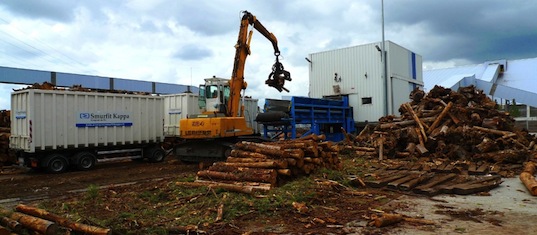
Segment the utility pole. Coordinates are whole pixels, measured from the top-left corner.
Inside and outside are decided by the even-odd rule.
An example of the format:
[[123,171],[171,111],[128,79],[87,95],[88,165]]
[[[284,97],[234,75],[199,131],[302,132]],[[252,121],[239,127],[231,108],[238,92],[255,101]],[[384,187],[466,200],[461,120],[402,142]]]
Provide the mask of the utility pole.
[[382,42],[381,49],[382,67],[383,65],[382,71],[384,82],[384,90],[385,94],[384,101],[385,110],[384,111],[386,117],[389,113],[388,100],[389,95],[388,94],[388,86],[387,69],[386,56],[385,47],[384,18],[384,5],[383,0],[381,0],[381,9],[382,15],[381,13],[382,33]]

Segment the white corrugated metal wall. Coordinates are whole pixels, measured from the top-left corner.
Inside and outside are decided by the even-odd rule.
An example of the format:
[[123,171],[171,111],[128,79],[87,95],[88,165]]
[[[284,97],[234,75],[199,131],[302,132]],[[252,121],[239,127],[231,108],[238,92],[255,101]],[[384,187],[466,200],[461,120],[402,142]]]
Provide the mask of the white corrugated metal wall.
[[390,108],[389,110],[390,114],[399,114],[398,110],[401,104],[409,101],[409,93],[417,86],[423,89],[422,66],[422,57],[392,42],[388,41],[387,47],[388,61],[388,72],[390,85],[388,86],[390,90],[389,93],[390,94],[388,102]]
[[[10,148],[33,152],[37,150],[99,146],[148,143],[163,141],[163,98],[156,96],[90,92],[79,92],[55,90],[28,89],[12,93],[12,128]],[[79,126],[80,122],[79,118],[85,113],[120,114],[126,114],[130,116],[122,123],[129,122],[131,125],[113,125],[114,121],[103,126]],[[21,142],[26,140],[30,145]]]
[[[311,62],[310,66],[310,91],[309,96],[313,98],[320,98],[333,95],[346,94],[350,95],[351,102],[354,106],[355,120],[363,121],[369,120],[383,113],[383,105],[376,105],[383,101],[384,92],[383,87],[381,54],[375,47],[376,43],[357,46],[311,54],[310,57]],[[361,98],[370,97],[372,102],[371,104],[362,104]],[[334,90],[334,86],[339,86],[340,91],[339,93]],[[362,113],[358,117],[356,113]],[[335,75],[337,72],[337,79]]]
[[198,103],[198,94],[192,93],[180,93],[182,94],[167,95],[163,96],[164,98],[164,134],[167,136],[179,136],[180,130],[180,120],[186,118],[191,114],[200,114],[201,112]]
[[[388,93],[391,94],[386,101],[385,90],[385,81],[383,77],[383,64],[381,60],[380,43],[373,43],[328,51],[309,54],[310,65],[309,76],[310,86],[309,97],[320,98],[324,96],[343,95],[349,95],[350,103],[354,110],[354,119],[358,122],[376,122],[381,117],[385,115],[385,106],[387,102],[391,114],[397,113],[401,103],[408,101],[408,96],[415,83],[423,87],[422,72],[422,57],[390,41],[386,41],[386,48],[388,59],[387,69],[390,76],[388,84]],[[369,98],[372,103],[364,103]],[[339,87],[339,93],[334,87]]]

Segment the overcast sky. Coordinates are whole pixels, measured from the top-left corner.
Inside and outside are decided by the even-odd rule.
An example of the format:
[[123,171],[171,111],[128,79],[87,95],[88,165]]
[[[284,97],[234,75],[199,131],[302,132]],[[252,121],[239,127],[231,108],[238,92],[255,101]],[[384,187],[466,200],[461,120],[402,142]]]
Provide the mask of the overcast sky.
[[[215,76],[229,78],[233,67],[234,50],[240,23],[241,11],[247,10],[254,14],[263,25],[277,37],[285,69],[291,72],[293,81],[285,85],[292,93],[280,93],[264,84],[274,62],[272,46],[261,34],[255,31],[251,46],[251,54],[247,59],[245,77],[249,85],[246,94],[258,98],[279,98],[283,95],[308,95],[308,73],[306,57],[311,53],[381,41],[381,0],[344,0],[334,1],[300,0],[291,1],[279,0],[266,1],[210,0],[140,0],[120,1],[100,0],[84,1],[62,0],[1,0],[0,8],[0,66],[12,67],[172,83],[197,86],[205,78]],[[489,60],[530,58],[537,57],[537,1],[521,0],[454,0],[448,1],[386,0],[384,4],[385,10],[385,38],[422,55],[424,69],[437,68],[479,63]],[[0,109],[9,109],[9,94],[14,86],[0,84]]]

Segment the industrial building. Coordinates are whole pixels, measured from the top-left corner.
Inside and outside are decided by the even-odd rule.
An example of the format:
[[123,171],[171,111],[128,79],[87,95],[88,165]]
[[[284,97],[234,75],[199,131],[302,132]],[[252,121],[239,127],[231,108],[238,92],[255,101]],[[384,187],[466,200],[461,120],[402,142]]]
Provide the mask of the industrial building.
[[175,94],[190,91],[197,94],[198,92],[198,88],[194,86],[181,85],[177,84],[144,81],[120,78],[116,78],[77,74],[48,71],[33,70],[27,69],[4,67],[0,66],[0,83],[12,84],[31,85],[35,83],[40,83],[47,82],[60,87],[70,87],[74,85],[80,85],[83,87],[92,89],[115,90],[123,90],[137,92],[146,92],[154,94]]
[[473,85],[482,90],[500,105],[505,110],[511,113],[517,121],[517,125],[525,128],[533,132],[537,132],[537,69],[537,58],[527,58],[529,59],[484,61],[485,63],[448,68],[428,70],[423,71],[423,79],[425,92],[431,89],[436,85],[457,90],[459,87]]
[[392,114],[397,115],[400,105],[408,101],[410,92],[417,87],[423,87],[422,70],[422,56],[390,41],[385,41],[385,52],[386,64],[382,60],[382,43],[380,42],[309,54],[306,59],[309,63],[309,98],[319,98],[337,96],[348,96],[350,105],[353,109],[354,120],[359,125],[368,122],[376,122],[380,117]]

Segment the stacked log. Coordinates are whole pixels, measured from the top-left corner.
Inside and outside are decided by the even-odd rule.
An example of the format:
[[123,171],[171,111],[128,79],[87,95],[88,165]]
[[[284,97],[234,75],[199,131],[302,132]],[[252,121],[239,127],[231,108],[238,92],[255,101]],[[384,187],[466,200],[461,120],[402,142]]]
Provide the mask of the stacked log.
[[536,165],[534,162],[530,161],[525,163],[524,169],[522,173],[520,174],[519,178],[526,187],[532,196],[537,196],[537,180],[534,176],[534,175],[536,171]]
[[9,147],[10,127],[11,124],[10,119],[10,111],[8,110],[0,110],[0,166],[7,163],[14,163],[15,159],[14,154],[9,151]]
[[401,116],[397,117],[392,115],[380,118],[379,123],[375,128],[370,128],[357,136],[351,146],[345,148],[355,150],[358,155],[398,158],[413,158],[426,157],[432,159],[445,159],[453,161],[463,160],[476,162],[483,161],[493,163],[520,164],[526,161],[531,154],[537,150],[536,137],[523,130],[517,129],[514,124],[514,119],[507,113],[497,109],[497,104],[481,91],[472,86],[462,87],[456,92],[436,85],[426,96],[419,88],[410,93],[411,102],[405,103],[399,109]]
[[16,91],[31,89],[50,90],[59,90],[70,91],[91,92],[101,92],[108,93],[127,94],[148,95],[152,94],[148,92],[126,91],[128,90],[118,90],[100,89],[86,88],[79,84],[72,85],[71,87],[59,87],[54,85],[54,84],[48,82],[44,82],[42,83],[35,83],[27,87],[19,89],[13,89]]
[[279,180],[292,178],[301,175],[308,175],[320,168],[341,169],[342,165],[338,155],[339,148],[335,143],[328,141],[323,141],[323,136],[312,135],[298,140],[286,140],[275,142],[256,143],[244,141],[235,144],[229,156],[225,162],[216,162],[206,170],[202,170],[197,173],[198,181],[204,181],[217,182],[235,185],[241,185],[251,187],[258,187],[258,189],[269,189],[278,185]]
[[108,235],[113,233],[110,229],[80,223],[71,221],[66,218],[56,215],[45,210],[22,204],[20,204],[15,207],[15,212],[4,210],[0,210],[0,228],[12,234],[68,234],[72,232],[91,235]]

